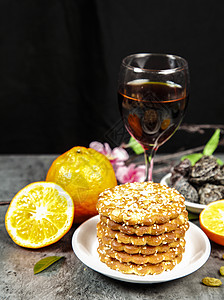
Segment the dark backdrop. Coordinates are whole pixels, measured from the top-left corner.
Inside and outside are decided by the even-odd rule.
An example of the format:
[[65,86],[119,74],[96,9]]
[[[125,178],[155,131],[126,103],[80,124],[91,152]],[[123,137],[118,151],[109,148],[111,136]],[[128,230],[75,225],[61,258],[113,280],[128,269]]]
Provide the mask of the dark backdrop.
[[[223,39],[224,27],[222,2],[191,0],[183,1],[121,0],[19,0],[0,0],[0,124],[1,128],[0,153],[61,153],[76,145],[88,146],[91,141],[96,140],[108,142],[113,146],[121,144],[124,134],[117,105],[116,93],[117,77],[122,58],[132,53],[141,52],[171,53],[185,57],[189,63],[191,78],[191,92],[190,101],[184,123],[200,123],[223,124],[223,90],[224,46]],[[203,138],[180,131],[161,148],[161,152],[172,151],[202,144]]]

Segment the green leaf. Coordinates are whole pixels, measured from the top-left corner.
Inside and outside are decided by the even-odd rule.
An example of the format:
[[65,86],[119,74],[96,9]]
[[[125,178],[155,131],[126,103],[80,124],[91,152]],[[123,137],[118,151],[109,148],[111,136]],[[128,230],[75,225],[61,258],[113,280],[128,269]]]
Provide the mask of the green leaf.
[[37,262],[34,266],[34,274],[40,273],[41,272],[56,262],[65,257],[63,256],[48,256],[50,257],[46,257]]
[[216,129],[215,133],[212,136],[205,146],[203,152],[204,155],[208,155],[208,156],[213,154],[213,153],[216,149],[219,143],[220,133],[220,129]]
[[137,140],[136,140],[132,137],[131,137],[128,144],[128,147],[132,148],[133,151],[138,155],[144,153],[144,149],[143,148]]
[[217,160],[216,160],[219,165],[222,166],[224,163],[221,159],[217,158]]
[[182,161],[185,159],[189,159],[191,163],[192,166],[199,160],[202,158],[203,154],[201,153],[193,153],[182,157],[181,160]]

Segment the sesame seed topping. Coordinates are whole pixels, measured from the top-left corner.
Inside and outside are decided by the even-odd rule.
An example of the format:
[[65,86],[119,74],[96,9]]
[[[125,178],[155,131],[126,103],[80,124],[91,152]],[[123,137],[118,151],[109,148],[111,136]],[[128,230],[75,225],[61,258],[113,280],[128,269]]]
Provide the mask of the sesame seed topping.
[[123,222],[128,225],[139,224],[146,224],[155,223],[155,218],[164,218],[167,222],[181,213],[185,209],[184,198],[180,193],[173,188],[151,182],[134,182],[120,185],[110,189],[107,189],[99,195],[97,206],[97,209],[100,214],[107,216],[113,220],[119,222]]

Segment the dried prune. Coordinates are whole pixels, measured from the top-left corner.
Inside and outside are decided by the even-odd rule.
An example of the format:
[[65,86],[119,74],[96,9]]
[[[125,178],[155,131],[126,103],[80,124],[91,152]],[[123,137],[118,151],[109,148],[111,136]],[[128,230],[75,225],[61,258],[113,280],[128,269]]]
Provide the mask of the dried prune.
[[217,159],[213,155],[209,156],[204,156],[192,166],[191,165],[190,160],[186,159],[178,164],[172,169],[170,181],[171,185],[175,188],[184,196],[186,200],[194,203],[198,203],[206,205],[214,201],[224,198],[224,164],[222,167],[217,163]]
[[189,172],[191,167],[191,163],[190,160],[186,159],[185,159],[179,163],[179,164],[175,166],[171,172],[171,176],[170,180],[172,187],[176,182],[176,181],[182,177],[188,177]]
[[220,168],[216,160],[217,159],[212,156],[203,156],[191,169],[191,171],[189,175],[189,181],[192,183],[196,184],[201,185],[209,181],[210,182],[215,182],[215,177],[218,173],[220,169]]
[[171,173],[170,182],[172,186],[174,186],[177,180],[178,180],[183,177],[180,173]]
[[198,192],[199,196],[199,203],[202,204],[206,205],[212,202],[223,198],[224,194],[224,186],[221,186],[207,183],[200,188]]
[[184,159],[184,160],[179,163],[179,164],[175,166],[173,170],[175,173],[179,173],[184,176],[188,176],[189,170],[190,172],[191,164],[191,163],[189,159]]
[[200,177],[204,176],[210,171],[218,167],[218,164],[216,160],[217,159],[212,156],[203,156],[200,160],[196,162],[194,166],[192,168],[190,174],[191,177]]
[[215,182],[219,184],[224,185],[224,165],[220,167],[219,166],[219,171],[217,173],[214,177]]
[[198,203],[198,194],[196,189],[188,182],[186,178],[182,177],[178,179],[174,185],[174,188],[178,190],[185,198],[186,201],[195,202],[193,203]]

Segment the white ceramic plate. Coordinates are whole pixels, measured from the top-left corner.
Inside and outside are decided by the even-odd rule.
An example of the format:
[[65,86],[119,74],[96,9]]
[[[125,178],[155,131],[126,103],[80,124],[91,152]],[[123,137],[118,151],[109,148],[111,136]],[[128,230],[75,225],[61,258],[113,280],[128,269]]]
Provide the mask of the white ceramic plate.
[[210,243],[207,237],[199,227],[189,221],[190,225],[185,237],[186,243],[185,252],[182,261],[172,270],[156,275],[150,275],[142,276],[125,274],[111,269],[105,264],[100,261],[97,251],[98,243],[96,232],[96,226],[100,216],[95,216],[79,226],[74,233],[72,239],[72,247],[76,255],[85,265],[94,270],[109,277],[122,281],[140,283],[156,283],[168,281],[183,277],[192,273],[197,270],[206,262],[209,257],[211,249]]
[[[199,213],[207,206],[205,205],[200,204],[187,201],[185,201],[185,204],[188,210],[189,211],[195,213]],[[169,173],[163,177],[160,182],[161,184],[165,185],[170,186],[170,181],[171,173]]]

